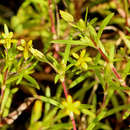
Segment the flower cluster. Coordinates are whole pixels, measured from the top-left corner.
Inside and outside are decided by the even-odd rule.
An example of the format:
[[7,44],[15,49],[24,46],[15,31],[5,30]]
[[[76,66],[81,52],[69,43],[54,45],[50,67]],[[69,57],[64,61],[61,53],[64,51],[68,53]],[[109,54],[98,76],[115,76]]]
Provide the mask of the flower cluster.
[[64,107],[66,113],[69,115],[73,112],[74,113],[78,115],[80,114],[79,108],[80,104],[80,101],[77,101],[73,102],[72,97],[69,95],[68,94],[66,101],[63,101],[62,103]]
[[23,51],[24,58],[27,59],[28,59],[29,55],[29,50],[32,46],[32,40],[31,40],[28,42],[24,41],[26,40],[21,40],[21,45],[17,47],[18,50]]
[[73,56],[76,60],[77,58],[77,61],[75,65],[79,67],[84,70],[87,70],[88,67],[87,62],[91,62],[93,60],[91,58],[86,55],[86,51],[87,50],[83,49],[80,54],[79,56],[77,53],[72,53]]
[[11,43],[16,43],[19,41],[15,39],[13,39],[13,32],[9,32],[7,27],[8,26],[4,25],[4,33],[2,33],[2,37],[0,41],[0,44],[3,44],[5,48],[9,49],[11,47]]
[[9,32],[7,25],[5,23],[4,28],[4,33],[2,33],[0,41],[0,45],[1,43],[5,48],[7,50],[11,48],[12,47],[11,44],[15,44],[18,50],[23,52],[24,59],[27,60],[29,57],[29,53],[33,53],[31,54],[34,55],[36,58],[43,59],[41,60],[45,59],[45,58],[42,52],[38,51],[38,50],[33,48],[32,41],[33,40],[29,40],[27,43],[24,39],[18,40],[13,38],[14,35],[13,32]]

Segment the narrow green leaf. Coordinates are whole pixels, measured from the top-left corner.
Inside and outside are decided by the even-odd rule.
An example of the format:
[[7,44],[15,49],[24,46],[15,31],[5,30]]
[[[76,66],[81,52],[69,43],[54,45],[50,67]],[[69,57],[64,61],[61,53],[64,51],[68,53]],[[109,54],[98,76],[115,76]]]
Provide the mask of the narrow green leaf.
[[54,117],[56,113],[58,108],[56,107],[52,109],[48,114],[48,115],[43,118],[43,127],[45,122],[46,125],[46,123],[53,122],[54,121]]
[[[125,0],[123,1],[124,3],[124,7],[126,15],[127,16],[129,16],[129,1]],[[128,26],[129,26],[129,25],[128,24]]]
[[55,57],[52,56],[52,54],[47,54],[47,57],[49,61],[51,61],[52,64],[56,67],[60,66],[59,65],[59,64],[55,58]]
[[69,88],[73,88],[74,87],[85,79],[89,76],[89,73],[85,73],[87,74],[82,75],[73,81],[69,87]]
[[37,94],[37,93],[35,89],[33,84],[32,86],[32,84],[25,81],[23,81],[19,84],[21,84],[20,88],[26,93],[30,95],[36,96]]
[[[1,106],[1,115],[3,112],[8,99],[10,91],[10,86],[6,86],[4,93],[4,95]],[[4,87],[4,86],[3,85],[3,87]]]
[[33,84],[35,88],[40,89],[40,88],[36,80],[32,77],[28,75],[24,75],[23,77],[28,81],[32,83]]
[[46,102],[56,106],[60,108],[62,108],[62,106],[59,102],[55,100],[50,97],[49,99],[49,97],[41,96],[40,96],[39,100],[40,99],[44,102]]
[[97,35],[97,37],[99,40],[105,27],[109,22],[113,16],[115,14],[113,13],[110,14],[105,18],[101,24],[100,28]]
[[86,115],[88,115],[92,117],[93,118],[95,118],[96,115],[91,111],[87,109],[83,109],[80,111]]
[[6,117],[9,113],[12,101],[13,95],[10,93],[8,97],[7,102],[6,102],[3,114],[3,117]]
[[[67,115],[64,110],[60,110],[55,117],[54,120],[56,122],[67,116]],[[62,123],[63,123],[63,122],[62,121]],[[71,122],[71,124],[72,124],[72,123]]]
[[[45,109],[44,113],[46,116],[49,111],[51,105],[49,103],[45,103]],[[45,95],[46,97],[50,97],[51,95],[50,87],[47,87],[45,91]]]
[[11,94],[15,94],[19,89],[20,88],[15,88],[11,89]]
[[71,45],[67,44],[66,47],[64,55],[64,65],[66,66],[69,56]]
[[58,73],[55,77],[54,81],[55,83],[56,84],[60,78],[60,75]]
[[97,40],[98,46],[107,57],[108,55],[101,41],[99,40]]
[[121,37],[128,48],[129,50],[130,48],[130,40],[128,40],[126,36],[123,32],[119,31]]
[[126,77],[130,71],[130,60],[129,60],[125,67],[123,74],[123,77]]
[[[105,102],[105,106],[107,106],[114,92],[113,88],[109,88],[107,91],[108,94],[107,95]],[[111,86],[114,87],[116,86]]]
[[[33,68],[37,65],[38,61],[34,62],[27,70],[29,70],[27,72],[31,71],[33,69],[35,69]],[[28,62],[28,63],[32,61],[31,60],[29,61]]]
[[87,24],[89,25],[87,26],[90,34],[90,36],[97,44],[97,34],[94,28],[91,24]]
[[65,71],[69,70],[69,69],[76,64],[72,63],[70,64],[66,67]]
[[[125,87],[120,86],[118,83],[114,83],[113,81],[109,81],[111,84],[110,88],[116,90],[123,90],[121,91],[125,90],[130,91],[130,87],[127,86]],[[114,86],[114,87],[113,88],[113,86]]]
[[18,81],[17,79],[16,85],[20,84],[20,82],[21,82],[23,78],[23,76],[22,72],[19,76]]
[[6,84],[10,84],[15,81],[19,78],[19,75],[15,76],[10,77],[12,78],[7,79]]
[[96,18],[94,18],[88,23],[92,25],[93,24],[99,19],[95,17]]
[[[3,113],[3,117],[6,117],[9,113],[12,101],[13,95],[15,93],[18,91],[18,88],[13,88],[9,93],[9,96],[7,96],[8,91],[7,93],[6,91],[5,94],[6,98],[8,98],[5,105]],[[5,100],[4,98],[3,102]]]
[[60,84],[57,89],[56,91],[56,95],[55,96],[57,100],[60,99],[60,98],[62,94],[63,88],[62,90],[62,85]]
[[30,120],[31,124],[32,124],[39,120],[42,114],[42,101],[38,100],[36,100],[33,107],[31,117],[31,122]]
[[[95,85],[96,81],[89,83],[91,82],[85,81],[80,89],[79,91],[78,89],[77,93],[76,91],[73,97],[74,100],[77,99],[81,101],[82,102],[85,96],[87,91],[89,90]],[[86,88],[86,86],[87,86],[87,87]],[[82,96],[81,97],[81,95],[82,95]]]
[[86,9],[85,20],[85,25],[87,23],[87,19],[88,13],[88,6]]
[[113,62],[115,50],[115,47],[112,43],[110,46],[109,58],[110,62]]
[[51,41],[51,43],[64,44],[77,45],[82,45],[91,46],[93,46],[89,44],[92,43],[90,39],[86,39],[82,41],[80,40],[55,40]]
[[66,21],[69,22],[73,22],[74,20],[73,16],[67,12],[60,10],[61,17]]
[[[111,102],[114,108],[117,108],[119,105],[117,97],[115,94],[113,94],[111,100]],[[119,119],[121,117],[120,113],[116,112],[115,114],[117,119]],[[108,94],[109,94],[109,93],[108,92]]]
[[94,128],[101,119],[103,119],[106,113],[106,111],[102,111],[93,121],[89,124],[87,130],[93,130]]
[[108,111],[107,112],[104,118],[105,118],[114,114],[117,112],[124,110],[128,110],[129,107],[130,109],[130,104],[124,104],[126,105],[121,105],[116,108],[114,108]]
[[79,107],[79,109],[82,109],[80,110],[85,109],[93,109],[93,105],[87,104],[81,104]]

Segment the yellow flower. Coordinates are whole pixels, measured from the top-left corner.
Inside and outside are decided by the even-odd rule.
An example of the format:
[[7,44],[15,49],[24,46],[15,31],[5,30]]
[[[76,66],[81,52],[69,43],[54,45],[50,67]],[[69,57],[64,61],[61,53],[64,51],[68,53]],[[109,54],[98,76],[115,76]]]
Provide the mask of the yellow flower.
[[80,54],[81,55],[75,54],[77,53],[72,53],[72,54],[75,59],[77,59],[77,61],[75,65],[79,67],[84,70],[87,70],[88,66],[86,62],[90,62],[93,60],[91,58],[86,55],[86,51],[87,50],[83,49]]
[[4,27],[5,33],[2,33],[2,40],[1,38],[0,43],[4,45],[5,48],[9,49],[11,47],[11,43],[16,43],[19,41],[17,40],[12,38],[13,36],[13,32],[9,32],[7,27],[5,24]]
[[78,115],[80,114],[80,111],[78,109],[80,105],[80,101],[77,101],[73,102],[72,98],[69,94],[67,97],[67,101],[63,101],[62,103],[65,109],[67,114],[70,115],[72,112]]
[[26,42],[26,41],[22,39],[21,41],[21,45],[17,47],[18,50],[23,51],[24,58],[27,59],[29,58],[29,50],[32,46],[32,40],[31,40],[28,42]]

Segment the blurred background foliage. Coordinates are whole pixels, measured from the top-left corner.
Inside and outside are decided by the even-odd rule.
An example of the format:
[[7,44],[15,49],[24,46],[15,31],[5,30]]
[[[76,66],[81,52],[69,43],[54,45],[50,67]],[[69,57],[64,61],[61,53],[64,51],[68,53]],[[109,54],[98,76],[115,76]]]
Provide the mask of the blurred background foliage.
[[[26,41],[33,40],[34,47],[44,53],[53,64],[58,64],[57,61],[61,63],[57,68],[60,70],[63,66],[61,60],[64,55],[64,44],[58,44],[60,48],[58,54],[60,57],[56,62],[52,54],[55,50],[55,46],[50,41],[57,39],[67,40],[70,39],[83,41],[86,40],[84,36],[85,25],[84,24],[86,13],[86,8],[88,8],[87,22],[95,28],[96,32],[98,31],[103,19],[110,14],[115,13],[109,24],[110,26],[105,28],[101,37],[101,41],[108,55],[110,61],[114,64],[121,75],[126,82],[128,88],[130,85],[130,9],[130,0],[52,0],[52,9],[56,30],[56,34],[51,32],[51,22],[49,14],[49,9],[48,0],[4,0],[0,2],[0,31],[3,32],[3,25],[6,24],[10,30],[14,32],[14,38],[19,39],[25,39]],[[118,82],[114,82],[114,76],[109,67],[98,52],[94,47],[88,47],[83,57],[81,55],[82,49],[86,48],[84,45],[72,46],[70,53],[71,56],[68,59],[69,63],[76,63],[81,67],[73,67],[66,71],[66,84],[69,86],[68,89],[74,100],[78,100],[82,103],[80,109],[82,114],[80,116],[76,116],[76,123],[79,130],[91,129],[118,130],[128,130],[129,120],[129,114],[127,113],[123,120],[122,117],[125,112],[124,110],[129,110],[130,108],[128,100],[128,96],[121,87],[123,87]],[[71,122],[62,109],[59,109],[63,107],[60,103],[64,97],[62,88],[60,83],[55,84],[54,82],[56,73],[46,63],[34,62],[32,57],[27,63],[23,63],[22,73],[25,73],[23,68],[31,62],[33,67],[28,71],[35,80],[31,79],[31,77],[23,77],[32,82],[30,83],[22,81],[22,85],[18,86],[19,90],[13,89],[11,91],[11,99],[9,107],[11,111],[15,110],[21,103],[22,105],[24,99],[30,96],[45,95],[38,98],[41,100],[36,100],[31,107],[29,107],[12,125],[7,125],[0,129],[5,130],[7,129],[12,130],[21,130],[25,129],[32,130],[37,130],[41,128],[44,130],[71,130],[72,126]],[[78,32],[78,28],[74,28],[63,19],[59,14],[59,10],[63,10],[70,13],[74,18],[74,24],[80,28]],[[87,57],[86,64],[82,65],[77,62],[80,56],[85,58]],[[107,113],[100,113],[102,110],[102,106],[106,108]],[[86,67],[88,71],[81,69]],[[16,83],[17,85],[13,84],[13,86],[20,85]],[[92,61],[88,58],[91,57]],[[41,88],[38,90],[35,88]],[[101,104],[105,101],[105,104]]]

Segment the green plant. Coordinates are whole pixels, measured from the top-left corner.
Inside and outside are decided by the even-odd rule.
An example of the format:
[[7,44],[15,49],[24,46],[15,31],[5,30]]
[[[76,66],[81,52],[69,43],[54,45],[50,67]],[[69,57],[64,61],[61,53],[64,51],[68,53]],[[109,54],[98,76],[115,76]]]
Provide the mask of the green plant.
[[[20,114],[32,104],[31,116],[27,122],[26,128],[30,130],[37,130],[41,129],[46,130],[60,130],[67,129],[82,130],[86,129],[88,130],[99,129],[110,130],[114,127],[111,124],[111,117],[117,123],[116,128],[119,129],[123,127],[117,124],[122,124],[129,118],[130,108],[129,100],[130,98],[130,91],[129,84],[125,81],[129,78],[130,72],[130,59],[129,55],[130,53],[129,20],[128,2],[125,0],[123,8],[120,1],[118,1],[118,8],[114,2],[115,1],[105,2],[99,2],[89,1],[91,2],[82,1],[79,7],[76,6],[76,0],[72,2],[68,0],[63,2],[67,11],[60,10],[58,13],[58,5],[62,0],[47,1],[43,0],[36,1],[34,0],[25,0],[19,9],[17,15],[11,18],[11,24],[7,23],[15,32],[9,32],[8,27],[4,24],[4,32],[0,36],[1,53],[0,54],[0,82],[1,86],[0,109],[0,125],[1,129],[6,129],[11,128],[10,125],[15,129],[14,121],[18,118]],[[11,104],[13,104],[13,97],[21,90],[32,97],[27,97],[23,103],[16,109],[12,108]],[[88,19],[89,13],[97,12],[105,18],[102,20],[97,21],[97,18],[93,18],[89,21]],[[41,51],[35,48],[33,44],[39,36],[44,46]],[[85,17],[81,19],[81,12],[77,12],[77,8],[85,10]],[[120,16],[112,13],[111,9],[119,11]],[[38,80],[47,80],[47,82],[54,82],[48,85]],[[119,9],[123,9],[125,16],[121,15]],[[113,25],[117,24],[122,28],[120,29]],[[109,30],[114,33],[114,35],[107,32]],[[54,16],[54,11],[56,11],[56,19]],[[121,23],[121,17],[124,17],[123,21]],[[88,8],[86,10],[86,3],[88,4]],[[47,28],[51,28],[49,32]],[[123,47],[119,46],[123,43]]]

